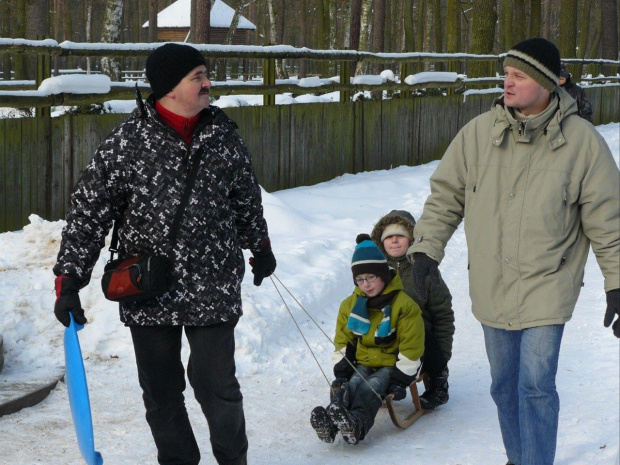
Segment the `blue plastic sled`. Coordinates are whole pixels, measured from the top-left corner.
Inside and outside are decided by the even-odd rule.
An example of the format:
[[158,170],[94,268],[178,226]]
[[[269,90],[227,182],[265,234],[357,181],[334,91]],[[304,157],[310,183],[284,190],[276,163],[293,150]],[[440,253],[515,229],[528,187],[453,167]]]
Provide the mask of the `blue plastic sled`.
[[80,452],[87,465],[103,465],[102,455],[94,449],[94,436],[87,383],[77,331],[81,330],[83,325],[75,323],[72,313],[69,327],[65,329],[64,340],[66,372],[65,376],[70,406]]

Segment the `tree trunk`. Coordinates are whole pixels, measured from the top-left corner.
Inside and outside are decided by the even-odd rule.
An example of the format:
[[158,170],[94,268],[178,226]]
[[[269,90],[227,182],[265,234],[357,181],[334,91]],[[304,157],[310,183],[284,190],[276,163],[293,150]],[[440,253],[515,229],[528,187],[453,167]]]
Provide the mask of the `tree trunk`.
[[152,43],[157,42],[158,36],[158,24],[157,20],[158,12],[158,0],[149,0],[149,18],[148,37],[148,41]]
[[[301,0],[301,13],[298,17],[299,27],[299,33],[300,47],[307,47],[307,0]],[[307,60],[301,59],[299,65],[299,69],[298,78],[305,78],[307,75]]]
[[[17,25],[16,36],[20,38],[26,38],[26,0],[17,0],[16,7],[16,23]],[[28,79],[28,74],[27,57],[21,53],[17,53],[14,55],[15,71],[14,79],[21,80]]]
[[[13,11],[12,5],[13,1],[11,0],[0,0],[0,12],[2,16],[2,28],[0,31],[0,35],[3,37],[11,37],[10,26],[11,22],[10,21],[10,12]],[[12,65],[11,64],[11,54],[5,53],[2,56],[2,62],[3,80],[10,80],[11,78]]]
[[[359,51],[368,51],[368,40],[369,30],[370,12],[372,4],[372,0],[362,0],[361,14],[360,27],[360,32]],[[355,75],[363,74],[365,67],[364,62],[358,62],[356,68]]]
[[[225,39],[222,45],[231,45],[233,41],[233,38],[238,26],[244,4],[243,0],[228,0],[229,6],[234,9],[234,14]],[[226,74],[227,60],[223,58],[217,60],[216,71],[216,80],[221,81],[226,81]]]
[[525,0],[512,0],[513,4],[513,10],[512,8],[513,16],[513,30],[513,42],[510,46],[520,42],[526,39],[527,31],[528,33],[525,12]]
[[[87,0],[86,23],[85,28],[86,38],[86,42],[91,42],[92,24],[92,0]],[[87,65],[87,74],[91,74],[91,57],[87,57],[86,63]]]
[[[475,54],[488,54],[492,53],[495,33],[495,25],[497,18],[495,0],[473,0],[473,7],[472,30],[470,38],[470,53]],[[477,62],[475,63],[470,63],[468,67],[468,77],[475,77],[488,76],[490,69],[489,64],[485,62]]]
[[197,0],[196,5],[196,19],[195,26],[196,34],[192,35],[194,38],[193,43],[206,44],[210,43],[210,15],[212,3],[211,0]]
[[[541,37],[541,0],[530,0],[530,23],[528,33],[529,37]],[[590,0],[585,0],[589,3]]]
[[[601,58],[615,60],[619,60],[618,37],[618,8],[616,0],[602,0],[601,5],[601,45],[602,51]],[[601,69],[602,74],[607,75],[615,74],[615,68],[604,66]]]
[[[580,19],[579,42],[577,58],[585,58],[588,49],[588,45],[591,6],[592,4],[590,0],[583,0],[582,5]],[[583,74],[583,65],[580,64],[575,67],[575,82],[580,81]]]
[[[451,53],[462,52],[460,39],[461,35],[460,20],[460,9],[457,0],[448,0],[446,18],[446,53]],[[448,71],[455,72],[460,72],[460,64],[457,62],[452,62],[448,64]]]
[[414,52],[416,43],[415,40],[414,19],[413,10],[414,7],[413,2],[405,2],[404,15],[404,41],[403,52]]
[[[270,44],[274,45],[282,43],[284,31],[283,27],[285,10],[285,6],[283,0],[275,0],[277,2],[274,7],[274,0],[269,0],[268,0],[269,18],[269,30]],[[277,59],[275,63],[276,75],[278,79],[288,79],[288,74],[284,67],[281,59]]]
[[561,0],[560,13],[560,35],[558,43],[561,57],[566,58],[574,58],[576,54],[577,8],[577,0]]
[[[372,47],[373,52],[380,53],[385,51],[385,29],[386,7],[385,0],[375,0],[375,5],[373,18]],[[375,63],[373,69],[374,74],[379,74],[384,68],[384,63]]]
[[[352,0],[351,5],[350,33],[349,46],[351,50],[359,50],[360,44],[361,11],[362,7],[362,0]],[[356,63],[352,62],[350,65],[350,74],[353,75],[355,74]]]
[[500,22],[503,26],[503,40],[505,51],[517,43],[514,37],[513,28],[513,11],[512,4],[511,0],[503,0],[502,5],[502,18]]
[[[437,53],[443,53],[443,37],[442,28],[441,5],[441,0],[433,0],[433,20],[434,42],[434,46],[432,50]],[[443,71],[443,63],[435,63],[435,71]]]
[[[120,39],[120,28],[122,20],[123,6],[123,0],[106,0],[106,7],[104,19],[104,26],[101,40],[105,43],[119,43]],[[117,82],[121,81],[121,73],[119,61],[114,57],[101,57],[101,72],[109,76],[112,81]]]

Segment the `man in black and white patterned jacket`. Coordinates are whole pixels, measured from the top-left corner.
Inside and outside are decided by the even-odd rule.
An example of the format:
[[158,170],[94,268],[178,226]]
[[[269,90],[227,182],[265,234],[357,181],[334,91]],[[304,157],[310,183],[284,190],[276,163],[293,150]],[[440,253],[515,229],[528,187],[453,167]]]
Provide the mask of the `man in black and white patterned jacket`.
[[[254,256],[250,261],[256,286],[276,269],[276,261],[272,253],[258,185],[247,148],[235,130],[237,126],[219,108],[209,106],[209,86],[204,57],[192,46],[170,43],[156,49],[147,59],[146,73],[153,92],[145,102],[138,96],[138,107],[127,121],[115,129],[100,146],[74,188],[54,272],[56,276],[56,317],[67,327],[72,313],[77,323],[87,323],[77,292],[87,284],[114,220],[119,222],[119,257],[149,252],[166,256],[172,263],[170,291],[158,298],[120,304],[120,319],[131,331],[147,418],[157,447],[159,464],[199,464],[200,453],[190,425],[182,393],[185,389],[184,368],[180,357],[182,331],[186,333],[191,352],[187,368],[189,380],[209,424],[213,454],[219,464],[246,464],[247,442],[241,392],[235,373],[234,350],[234,328],[242,313],[241,284],[244,273],[243,249],[249,249]],[[195,180],[173,241],[168,237],[193,165],[198,163]]]

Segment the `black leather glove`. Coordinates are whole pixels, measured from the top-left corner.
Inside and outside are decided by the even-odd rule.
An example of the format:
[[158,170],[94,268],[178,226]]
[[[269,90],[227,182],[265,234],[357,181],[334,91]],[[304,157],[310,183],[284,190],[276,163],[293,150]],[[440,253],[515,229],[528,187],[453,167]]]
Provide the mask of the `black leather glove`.
[[57,319],[67,328],[70,323],[70,318],[69,313],[73,314],[75,322],[82,325],[87,323],[84,312],[82,308],[78,293],[80,288],[79,281],[75,278],[64,276],[58,276],[55,280],[56,297],[57,296],[54,308],[54,312]]
[[344,378],[336,378],[332,383],[330,391],[330,403],[336,403],[341,404],[347,408],[350,408],[351,404],[351,397],[349,389],[348,380]]
[[344,378],[345,380],[349,380],[353,374],[355,370],[353,366],[357,365],[356,364],[356,346],[350,343],[348,343],[345,350],[345,356],[338,362],[334,365],[333,370],[334,375],[337,379],[340,378]]
[[406,398],[406,388],[408,387],[397,381],[392,380],[390,385],[388,389],[388,394],[393,393],[393,400],[397,401],[402,400]]
[[438,262],[429,257],[424,253],[416,252],[407,258],[412,262],[413,294],[414,300],[422,307],[426,302],[428,298],[426,284],[426,279],[428,275],[434,282],[439,283],[439,279]]
[[273,255],[269,239],[266,242],[259,251],[252,251],[253,257],[250,258],[249,262],[252,268],[252,272],[254,275],[253,284],[256,286],[261,286],[263,279],[271,275],[276,270],[276,260],[274,255]]
[[[620,289],[615,289],[607,292],[606,295],[607,306],[605,315],[604,320],[604,326],[608,328],[611,324],[615,316],[620,316]],[[618,338],[620,338],[620,318],[617,318],[612,327],[613,329],[613,334]]]
[[344,384],[348,382],[348,379],[343,377],[339,378],[336,378],[331,384],[331,388],[334,390],[336,390],[343,386]]
[[410,376],[401,371],[400,369],[394,366],[390,374],[391,382],[393,384],[399,384],[404,386],[408,386],[416,380],[416,376]]

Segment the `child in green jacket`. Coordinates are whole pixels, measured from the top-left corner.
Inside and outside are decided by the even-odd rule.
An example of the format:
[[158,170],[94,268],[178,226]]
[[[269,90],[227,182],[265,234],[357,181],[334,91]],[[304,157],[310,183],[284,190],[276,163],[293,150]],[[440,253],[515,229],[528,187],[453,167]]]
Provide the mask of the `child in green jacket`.
[[[421,309],[426,331],[424,361],[425,370],[429,377],[429,388],[420,397],[421,404],[424,409],[434,409],[438,406],[446,403],[449,398],[448,390],[449,386],[448,381],[449,370],[447,364],[451,357],[454,332],[454,312],[452,308],[452,297],[446,284],[439,273],[438,280],[427,278],[426,283],[428,298],[426,302],[417,302]],[[413,240],[415,221],[413,217],[409,212],[401,210],[393,210],[379,220],[372,230],[371,237],[378,246],[384,252],[390,266],[397,270],[400,276],[406,293],[413,299],[413,286],[412,265],[406,257],[406,253]]]
[[355,285],[354,293],[341,303],[337,320],[334,342],[336,350],[333,354],[335,380],[331,387],[337,388],[328,407],[317,406],[311,413],[311,424],[322,441],[332,443],[339,430],[346,443],[356,444],[363,439],[374,424],[374,419],[386,394],[398,391],[404,395],[404,388],[410,384],[419,376],[424,348],[424,325],[419,306],[405,293],[399,275],[390,269],[384,255],[366,233],[358,236],[351,267]]

